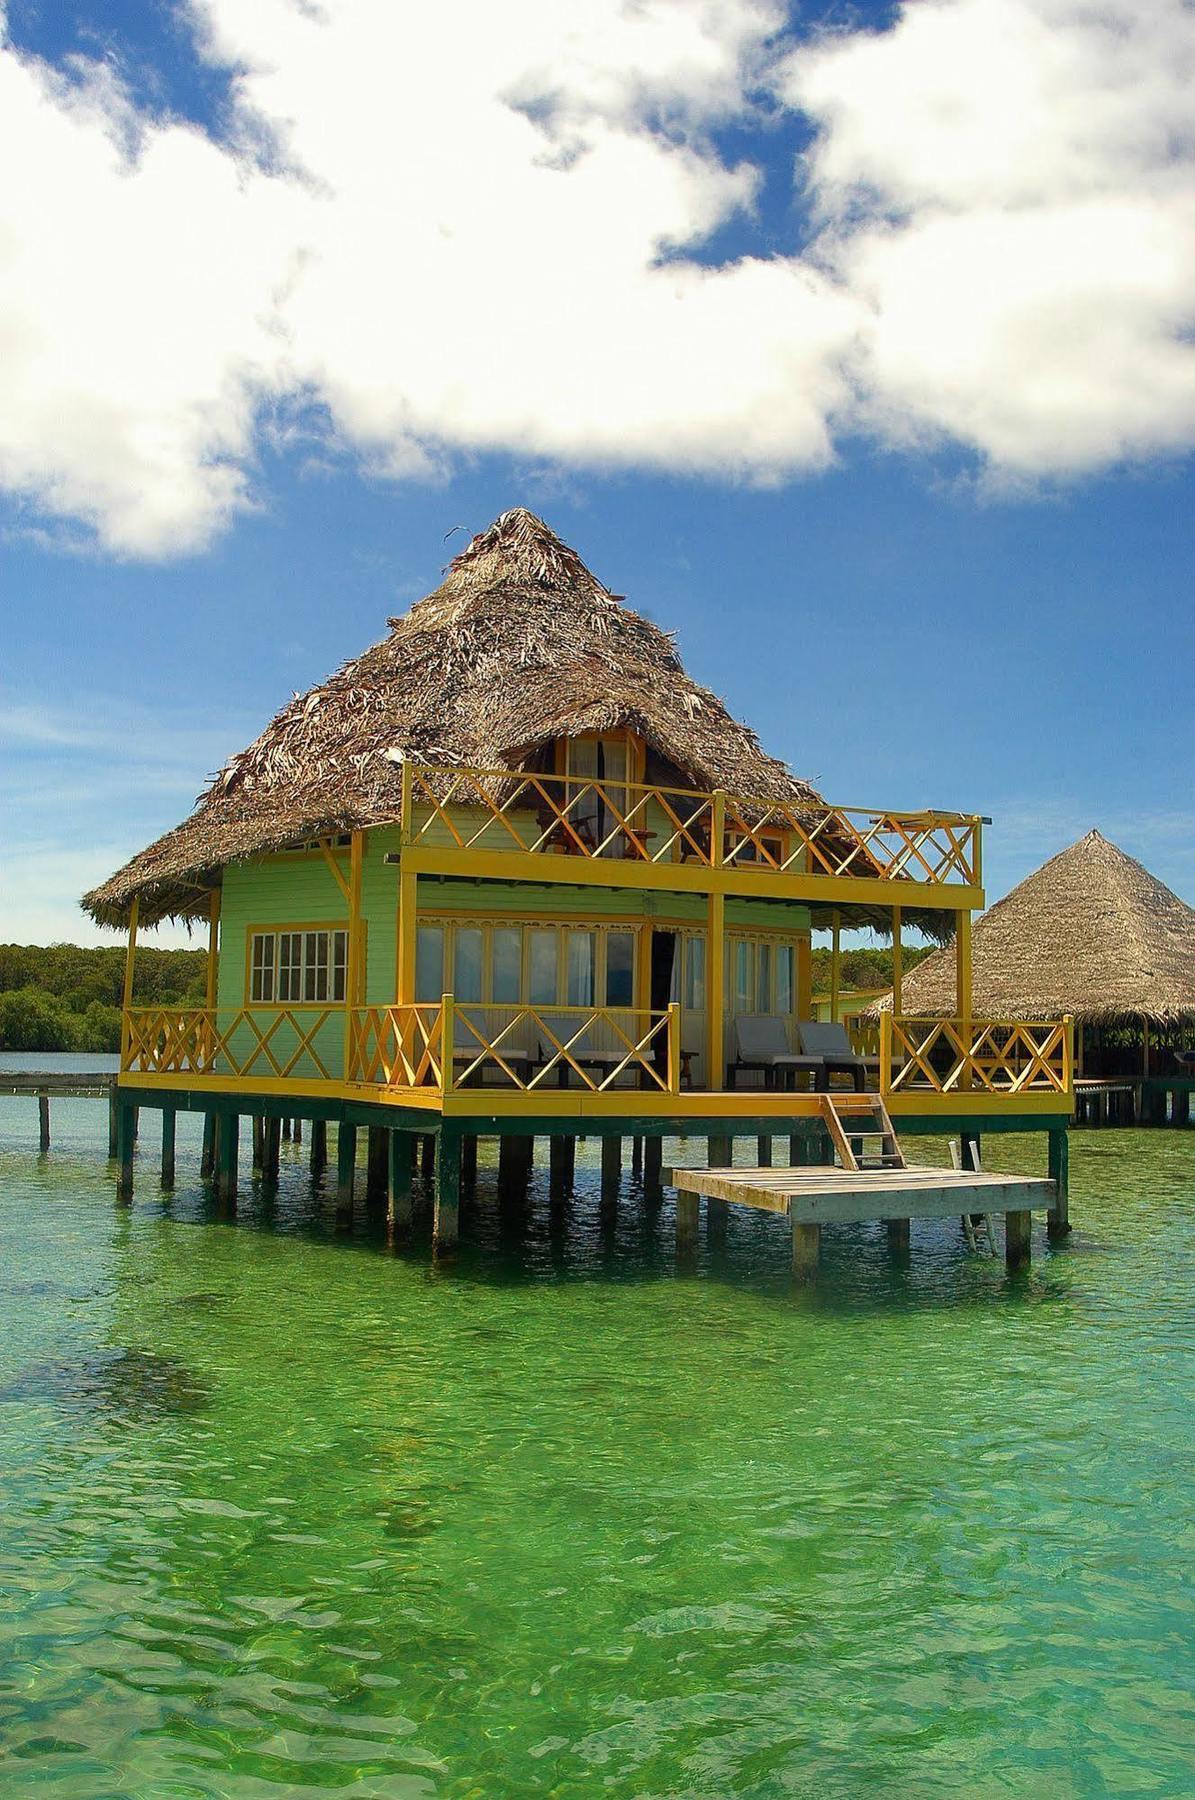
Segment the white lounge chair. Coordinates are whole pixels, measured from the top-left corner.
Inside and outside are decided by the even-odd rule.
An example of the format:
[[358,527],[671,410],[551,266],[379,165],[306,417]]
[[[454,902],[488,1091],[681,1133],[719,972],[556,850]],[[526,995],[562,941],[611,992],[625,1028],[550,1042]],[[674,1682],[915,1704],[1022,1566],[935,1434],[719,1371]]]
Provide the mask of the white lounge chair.
[[784,1020],[776,1015],[739,1015],[734,1019],[735,1057],[730,1070],[732,1085],[737,1085],[737,1072],[741,1069],[757,1069],[763,1072],[765,1086],[786,1085],[800,1073],[809,1073],[812,1087],[818,1087],[823,1076],[823,1060],[819,1055],[790,1051]]
[[819,1057],[823,1062],[828,1086],[830,1076],[835,1073],[843,1073],[851,1076],[858,1091],[864,1090],[866,1074],[879,1072],[879,1058],[859,1055],[853,1050],[845,1025],[829,1021],[799,1021],[797,1027],[798,1040],[803,1051]]

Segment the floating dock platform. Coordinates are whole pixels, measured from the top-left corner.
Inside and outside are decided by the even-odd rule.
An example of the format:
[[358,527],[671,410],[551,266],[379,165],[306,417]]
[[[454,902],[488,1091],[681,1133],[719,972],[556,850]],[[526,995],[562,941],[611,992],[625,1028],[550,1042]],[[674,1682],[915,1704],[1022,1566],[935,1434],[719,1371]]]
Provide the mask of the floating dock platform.
[[817,1266],[822,1224],[886,1220],[894,1248],[906,1248],[911,1219],[1005,1215],[1005,1257],[1010,1268],[1026,1267],[1030,1259],[1032,1212],[1054,1210],[1058,1202],[1056,1181],[914,1165],[895,1168],[849,1170],[837,1167],[677,1168],[665,1171],[664,1180],[677,1191],[678,1240],[695,1235],[699,1200],[730,1203],[789,1216],[792,1224],[794,1274],[810,1275]]

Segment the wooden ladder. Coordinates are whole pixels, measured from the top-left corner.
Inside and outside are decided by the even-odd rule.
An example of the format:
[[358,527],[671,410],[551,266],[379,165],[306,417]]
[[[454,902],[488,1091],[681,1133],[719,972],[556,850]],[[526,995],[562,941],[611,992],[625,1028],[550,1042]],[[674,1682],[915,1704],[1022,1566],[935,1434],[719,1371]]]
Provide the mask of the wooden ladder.
[[[974,1253],[985,1253],[995,1257],[998,1253],[996,1236],[991,1217],[988,1213],[963,1213],[960,1219],[965,1239],[970,1250]],[[960,1143],[956,1140],[951,1140],[950,1153],[953,1167],[960,1171],[968,1167],[974,1172],[981,1172],[982,1164],[978,1145],[972,1141],[967,1145],[968,1153],[965,1161]]]
[[[905,1158],[882,1096],[876,1093],[825,1093],[820,1096],[822,1114],[842,1167],[853,1172],[900,1169],[906,1168]],[[864,1140],[880,1140],[879,1152],[864,1150]],[[856,1141],[860,1147],[858,1155],[853,1147]]]

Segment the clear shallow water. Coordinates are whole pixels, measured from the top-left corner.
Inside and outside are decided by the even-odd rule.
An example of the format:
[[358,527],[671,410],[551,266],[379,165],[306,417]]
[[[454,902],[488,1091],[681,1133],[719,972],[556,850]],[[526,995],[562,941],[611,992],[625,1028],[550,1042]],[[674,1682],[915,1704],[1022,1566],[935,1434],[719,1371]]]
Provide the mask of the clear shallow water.
[[[107,1109],[94,1102],[53,1101],[54,1149],[38,1160],[34,1102],[0,1099],[0,1792],[82,1800],[290,1796],[622,1796],[1189,1795],[1195,1788],[1191,1354],[1195,1330],[1195,1135],[1082,1133],[1072,1138],[1073,1247],[1051,1258],[1040,1241],[1028,1279],[964,1255],[953,1227],[915,1226],[910,1268],[893,1270],[881,1235],[864,1228],[827,1233],[824,1273],[813,1295],[790,1290],[783,1223],[733,1216],[724,1253],[704,1247],[696,1279],[675,1275],[671,1207],[647,1209],[628,1181],[616,1224],[601,1213],[590,1159],[575,1203],[554,1217],[538,1192],[526,1217],[502,1220],[484,1167],[456,1265],[433,1271],[423,1243],[396,1257],[367,1222],[337,1238],[328,1190],[312,1190],[302,1150],[287,1147],[276,1201],[245,1185],[236,1226],[214,1223],[197,1180],[198,1121],[180,1119],[176,1195],[157,1188],[154,1117],[146,1113],[134,1208],[118,1213],[103,1155]],[[1040,1168],[1044,1141],[988,1139],[989,1165]]]

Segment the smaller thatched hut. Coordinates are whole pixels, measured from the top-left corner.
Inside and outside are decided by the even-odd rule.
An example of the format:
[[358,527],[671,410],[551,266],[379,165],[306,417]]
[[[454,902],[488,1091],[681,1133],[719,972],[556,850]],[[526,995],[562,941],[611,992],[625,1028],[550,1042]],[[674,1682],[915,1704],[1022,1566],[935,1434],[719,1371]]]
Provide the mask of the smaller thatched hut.
[[[1074,1017],[1078,1052],[1090,1074],[1161,1073],[1158,1062],[1195,1030],[1195,911],[1133,859],[1094,830],[1041,866],[979,918],[973,928],[973,1006],[977,1017]],[[905,1016],[945,1016],[955,1011],[955,964],[947,948],[927,957],[903,982],[901,1010]],[[891,1009],[891,995],[878,1008]]]

